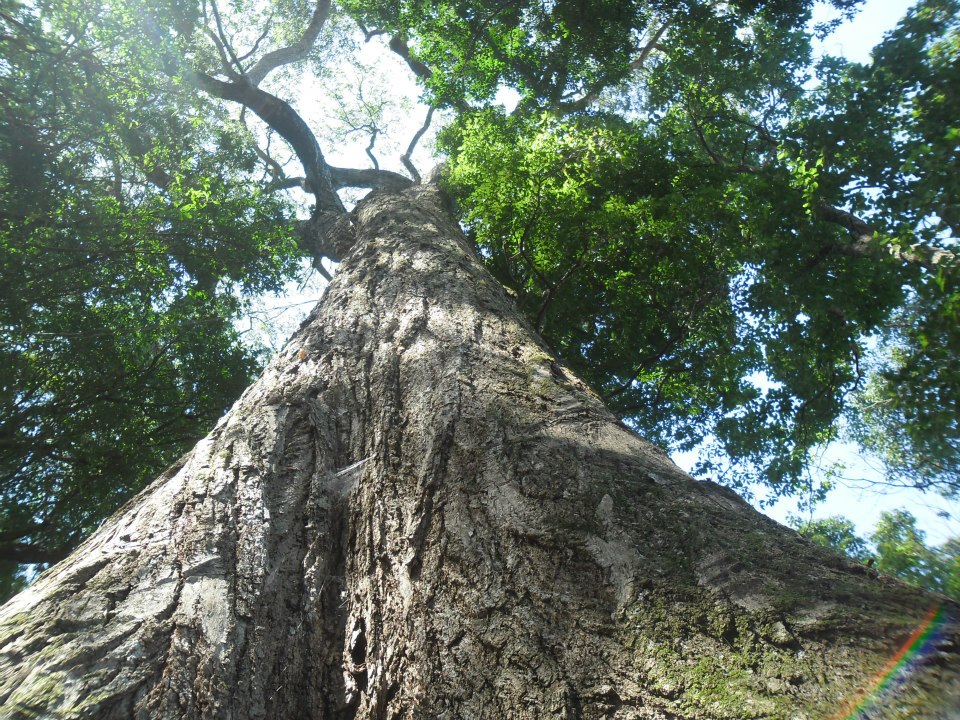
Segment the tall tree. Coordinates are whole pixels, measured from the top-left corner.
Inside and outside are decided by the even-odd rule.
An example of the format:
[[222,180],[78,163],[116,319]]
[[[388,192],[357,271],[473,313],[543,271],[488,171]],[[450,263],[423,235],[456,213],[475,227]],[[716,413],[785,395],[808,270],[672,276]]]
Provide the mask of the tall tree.
[[[426,87],[428,101],[458,116],[444,137],[454,192],[489,267],[512,290],[540,333],[632,426],[669,449],[701,450],[700,472],[743,490],[760,481],[779,495],[810,490],[805,472],[813,449],[845,431],[885,461],[893,481],[954,492],[957,472],[956,269],[952,218],[957,5],[939,1],[921,3],[879,49],[871,67],[823,60],[817,90],[808,90],[810,49],[804,2],[667,8],[655,4],[599,5],[586,14],[551,6],[347,4],[368,40],[381,37]],[[180,3],[96,4],[59,1],[28,5],[8,2],[4,15],[6,133],[4,137],[6,337],[1,563],[42,562],[61,557],[110,510],[188,446],[236,395],[258,364],[231,327],[246,297],[289,278],[295,256],[338,258],[346,245],[338,190],[349,186],[399,189],[419,176],[405,152],[408,177],[374,168],[331,168],[308,124],[280,92],[304,68],[332,86],[343,82],[333,61],[358,43],[354,23],[327,3],[261,6]],[[315,200],[310,217],[281,222],[304,197],[278,195],[296,186]],[[505,85],[519,93],[519,106],[508,117],[490,98]],[[362,113],[347,130],[368,130],[372,149],[383,123]],[[290,174],[287,153],[302,165],[302,176]],[[77,312],[98,327],[74,327]],[[884,354],[870,351],[880,335]]]
[[[276,77],[329,53],[340,18],[328,2],[221,7],[213,3],[20,6],[9,25],[59,26],[36,15],[92,17],[59,38],[109,68],[139,67],[153,83],[211,108],[241,107],[290,149],[304,172],[291,178],[275,156],[257,147],[272,189],[297,184],[314,200],[308,217],[288,225],[302,253],[344,261],[322,304],[216,429],[65,560],[6,606],[0,619],[0,698],[8,716],[123,717],[472,717],[485,716],[760,717],[827,716],[845,698],[858,703],[867,681],[919,625],[931,639],[919,664],[884,710],[891,717],[929,717],[957,701],[956,608],[834,557],[757,515],[727,489],[692,481],[603,406],[598,393],[651,437],[694,445],[711,433],[735,459],[751,462],[775,490],[795,489],[810,447],[830,436],[858,376],[865,337],[907,306],[942,319],[955,285],[949,240],[938,233],[913,247],[891,243],[847,206],[840,165],[817,149],[805,81],[808,3],[597,3],[357,3],[344,8],[367,38],[381,37],[423,83],[428,101],[457,115],[445,136],[450,186],[469,234],[459,233],[455,204],[433,183],[378,168],[335,168]],[[956,35],[956,7],[931,1],[919,10],[939,19],[921,51]],[[178,218],[212,218],[201,181],[175,206]],[[225,251],[199,242],[217,235],[199,231],[187,247],[204,262],[221,262]],[[489,102],[503,84],[516,89],[520,104],[508,117]],[[347,186],[376,189],[349,214],[337,192]],[[203,158],[220,136],[216,133],[193,151]],[[764,390],[749,379],[761,371],[770,379]],[[152,182],[169,199],[178,185]],[[202,286],[214,295],[226,273]]]
[[[941,601],[879,577],[764,518],[729,490],[685,477],[662,453],[629,430],[539,341],[458,231],[434,187],[414,193],[377,195],[362,203],[353,217],[356,240],[317,311],[212,433],[74,553],[4,607],[0,628],[0,696],[6,717],[437,717],[624,717],[757,718],[828,717],[845,701],[860,702],[872,676],[919,625],[926,607]],[[957,624],[952,619],[896,700],[877,698],[887,717],[932,718],[958,702]]]

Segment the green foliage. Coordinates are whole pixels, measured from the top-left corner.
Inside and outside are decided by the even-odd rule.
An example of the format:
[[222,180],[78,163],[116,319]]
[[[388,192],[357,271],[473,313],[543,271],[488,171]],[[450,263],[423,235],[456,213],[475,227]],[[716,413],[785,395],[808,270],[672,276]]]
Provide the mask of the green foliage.
[[[344,5],[346,11],[368,26],[407,37],[414,54],[433,71],[425,85],[438,104],[483,103],[492,99],[501,85],[516,89],[524,98],[524,107],[562,107],[576,102],[577,97],[603,87],[614,86],[630,76],[639,47],[662,37],[659,28],[676,28],[669,36],[681,40],[685,55],[696,64],[698,45],[705,44],[728,60],[746,45],[735,36],[736,29],[751,24],[797,29],[808,19],[811,4],[805,0],[739,0],[718,6],[714,3],[691,0],[682,4],[636,0],[588,0],[584,2],[471,2],[467,0],[423,1],[348,0]],[[860,0],[834,0],[833,6],[847,10],[857,5]]]
[[[727,290],[727,280],[740,271],[735,257],[714,240],[710,219],[693,208],[716,210],[721,194],[711,190],[705,202],[683,175],[683,168],[667,158],[646,128],[611,117],[589,116],[560,121],[545,115],[530,121],[492,111],[470,116],[446,132],[445,142],[452,152],[450,183],[460,197],[467,225],[498,278],[513,289],[546,338],[622,412],[639,419],[645,432],[690,439],[694,428],[723,407],[720,391],[729,396],[757,394],[739,380],[759,365],[759,358],[736,354],[736,319]],[[698,227],[689,224],[698,213],[703,221]],[[643,408],[654,410],[655,416],[639,416]]]
[[646,436],[673,448],[688,449],[712,437],[723,460],[703,468],[742,486],[759,479],[781,493],[805,486],[804,470],[811,449],[829,439],[843,407],[843,393],[856,381],[863,337],[874,331],[903,297],[896,273],[823,252],[837,241],[835,230],[809,220],[789,173],[744,174],[716,165],[690,137],[678,113],[658,123],[599,114],[558,119],[547,113],[533,118],[491,110],[464,116],[441,139],[451,155],[449,182],[460,202],[470,232],[499,280],[512,288],[547,340]]
[[587,3],[479,3],[462,0],[390,2],[348,0],[346,10],[369,26],[411,36],[413,51],[434,71],[426,84],[438,104],[464,101],[486,101],[493,97],[501,83],[522,89],[525,93],[558,102],[573,84],[588,84],[611,72],[625,72],[629,56],[631,28],[651,17],[653,11],[642,2],[615,0],[592,0]]
[[899,578],[913,585],[942,592],[957,585],[958,578],[951,577],[957,568],[956,540],[941,548],[930,548],[925,543],[925,535],[916,525],[916,520],[911,513],[903,510],[883,513],[871,537],[877,551],[876,569]]
[[889,235],[891,242],[905,246],[920,240],[935,246],[960,233],[960,180],[955,172],[960,118],[960,5],[954,0],[921,0],[873,52],[873,61],[865,66],[826,57],[816,69],[821,83],[807,101],[811,111],[796,119],[790,129],[792,143],[806,157],[824,157],[830,185],[848,184],[859,190],[875,190],[847,194],[854,212],[871,215]]
[[[511,83],[522,99],[510,116],[493,106],[461,114],[441,140],[450,158],[450,181],[472,235],[497,277],[518,292],[520,303],[558,351],[646,436],[677,449],[702,448],[701,471],[743,488],[759,480],[781,494],[808,487],[805,471],[814,449],[838,437],[844,412],[864,448],[882,453],[891,467],[909,468],[911,483],[948,489],[955,481],[958,466],[957,301],[954,267],[930,271],[930,251],[953,244],[936,217],[948,214],[957,174],[949,169],[955,155],[956,83],[956,6],[931,2],[906,19],[867,70],[828,58],[819,67],[824,84],[809,91],[810,39],[805,5],[692,7],[676,15],[648,6],[622,21],[644,29],[631,48],[608,47],[610,76],[624,80],[593,108],[581,110],[574,98],[590,93],[591,81],[580,66],[542,87],[498,70],[495,83]],[[854,239],[845,225],[825,221],[824,207],[848,207],[867,214],[888,239]],[[620,51],[642,55],[655,28],[667,27],[642,70],[631,73],[617,65]],[[471,53],[503,53],[495,39],[473,28]],[[877,87],[870,122],[858,123],[866,79]],[[888,361],[867,361],[878,336],[897,352]],[[555,46],[529,31],[522,45],[529,52],[551,52]],[[860,190],[889,176],[899,178],[881,197]],[[913,66],[900,66],[897,43],[909,45]],[[859,413],[867,387],[884,396]],[[455,101],[489,99],[494,85],[485,93],[462,92]],[[435,60],[447,78],[461,71]],[[452,57],[462,57],[455,43],[445,46]],[[915,169],[931,165],[932,177]],[[456,91],[443,84],[443,99]]]
[[860,562],[866,562],[871,556],[868,545],[863,539],[856,535],[854,523],[845,518],[837,516],[814,520],[804,521],[792,515],[789,519],[791,525],[804,537],[824,547],[831,548],[844,555]]
[[960,601],[960,538],[952,538],[940,546],[928,546],[925,541],[925,533],[916,526],[916,518],[906,510],[883,512],[869,540],[875,551],[871,553],[867,542],[856,535],[853,523],[839,516],[816,520],[803,521],[796,517],[791,517],[790,522],[803,536],[825,547],[831,548],[859,562],[871,562],[878,571],[891,575],[917,587],[942,593]]
[[819,67],[822,84],[809,102],[818,110],[795,123],[796,142],[808,158],[814,153],[827,160],[823,180],[835,188],[846,184],[845,199],[856,212],[870,216],[873,224],[886,233],[889,250],[918,258],[927,270],[902,273],[909,293],[882,330],[881,352],[871,381],[860,388],[849,417],[851,434],[858,442],[884,460],[891,482],[956,491],[960,486],[960,364],[955,360],[960,343],[960,262],[941,251],[956,253],[960,227],[960,164],[960,5],[952,0],[926,0],[917,4],[877,48],[870,65],[847,64],[830,58]]
[[283,205],[254,186],[249,174],[255,164],[242,129],[220,118],[220,112],[151,73],[146,55],[108,23],[129,21],[89,4],[15,4],[4,0],[0,20],[4,26],[0,96],[8,121],[0,127],[0,310],[0,560],[5,561],[1,592],[15,589],[14,562],[45,563],[62,556],[117,507],[196,441],[236,398],[260,366],[258,352],[244,344],[234,325],[247,295],[278,287],[294,268],[294,248]]

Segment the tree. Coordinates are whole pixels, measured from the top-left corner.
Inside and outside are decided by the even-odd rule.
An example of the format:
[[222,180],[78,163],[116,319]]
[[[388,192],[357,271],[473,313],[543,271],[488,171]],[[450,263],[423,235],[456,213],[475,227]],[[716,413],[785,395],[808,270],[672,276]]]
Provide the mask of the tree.
[[832,517],[816,520],[801,521],[795,517],[791,517],[791,524],[804,537],[821,546],[831,548],[844,555],[858,561],[865,562],[869,560],[871,556],[866,542],[856,534],[854,524],[848,519],[841,517]]
[[[679,12],[652,4],[599,4],[584,16],[567,8],[361,3],[340,15],[325,3],[221,8],[215,3],[95,3],[50,2],[5,5],[4,148],[6,335],[1,563],[43,563],[63,556],[108,513],[187,447],[231,401],[260,364],[231,327],[249,296],[289,278],[297,253],[319,263],[342,252],[326,225],[341,216],[338,188],[402,188],[410,179],[374,168],[338,168],[326,163],[316,136],[281,92],[294,71],[307,68],[331,86],[343,82],[333,61],[357,44],[356,21],[368,42],[381,38],[424,84],[430,106],[457,113],[444,138],[454,192],[489,267],[513,291],[541,334],[635,429],[669,449],[701,450],[700,472],[746,492],[758,481],[778,495],[810,490],[805,472],[813,449],[845,432],[884,461],[892,481],[953,492],[957,473],[956,270],[952,213],[957,13],[954,2],[922,2],[882,44],[871,67],[822,60],[816,90],[808,90],[810,46],[805,3],[749,3]],[[375,104],[364,101],[350,116],[346,132],[370,131],[370,150],[384,129]],[[489,99],[504,85],[519,92],[519,106],[508,117]],[[312,217],[289,222],[302,196],[277,194],[299,187],[315,200]],[[98,305],[96,328],[73,328],[92,304]],[[409,160],[416,138],[401,159],[411,179],[419,176]],[[289,175],[290,158],[304,167],[302,178]]]
[[[622,424],[537,340],[427,187],[422,196],[381,194],[360,205],[354,219],[358,243],[342,264],[322,306],[211,434],[74,553],[4,608],[2,695],[9,717],[49,714],[71,717],[242,717],[538,716],[675,715],[693,717],[757,717],[826,716],[896,650],[931,600],[822,550],[759,515],[729,490],[690,479]],[[956,662],[927,666],[901,717],[918,717],[956,701]]]
[[915,518],[907,511],[901,510],[883,514],[871,537],[877,549],[877,569],[896,576],[916,586],[926,588],[957,597],[958,583],[957,571],[958,567],[957,538],[952,539],[940,547],[930,547],[925,543],[923,531],[917,528]]
[[898,578],[914,586],[942,593],[954,599],[960,599],[960,543],[957,538],[951,538],[940,546],[926,545],[924,532],[917,527],[915,517],[906,510],[881,513],[880,519],[870,538],[876,554],[871,553],[867,542],[856,535],[854,524],[844,517],[833,517],[816,520],[801,521],[794,517],[791,523],[802,536],[822,546],[830,548],[854,560],[867,563],[882,572]]
[[[155,71],[179,87],[243,106],[290,146],[304,170],[297,182],[315,199],[310,216],[293,225],[302,251],[343,261],[320,307],[211,433],[65,560],[4,607],[0,620],[0,697],[9,716],[477,717],[540,716],[820,717],[871,688],[862,687],[922,622],[939,633],[907,683],[884,711],[892,717],[928,717],[957,701],[956,608],[842,560],[758,515],[732,491],[690,479],[622,422],[531,328],[522,311],[544,332],[555,315],[572,317],[547,335],[570,362],[609,358],[614,374],[590,380],[599,391],[639,407],[645,392],[661,398],[705,382],[704,399],[731,449],[764,462],[772,483],[788,488],[805,451],[839,416],[859,333],[881,320],[906,276],[927,270],[905,253],[876,262],[873,244],[849,248],[850,213],[820,201],[815,172],[796,154],[771,153],[765,126],[748,125],[755,79],[802,44],[805,4],[692,6],[677,15],[654,5],[367,4],[347,8],[369,37],[382,35],[423,81],[433,102],[456,108],[460,118],[448,132],[450,182],[471,236],[462,237],[451,202],[434,181],[418,182],[386,170],[333,168],[295,107],[264,87],[272,73],[311,59],[332,10],[321,4],[278,6],[284,21],[257,30],[225,20],[216,5],[141,9]],[[479,143],[522,152],[504,167],[505,193],[531,182],[541,191],[515,195],[526,225],[477,178],[495,177],[476,152]],[[649,307],[668,310],[660,337],[645,338],[665,373],[628,363],[628,345],[658,330],[637,328],[627,313],[652,296]],[[638,265],[675,290],[704,271],[704,301],[671,316],[670,296],[622,275]],[[638,116],[596,112],[595,104],[638,71],[650,102]],[[505,81],[521,91],[519,112],[509,118],[479,107]],[[742,380],[762,358],[783,388],[762,393]],[[660,185],[633,166],[641,158],[658,159],[650,139],[662,142]],[[348,214],[336,192],[346,186],[377,189]],[[692,365],[698,340],[722,354],[714,368]],[[759,318],[744,343],[735,310],[746,308]],[[815,299],[809,275],[822,270],[831,297]],[[719,291],[744,275],[750,294],[740,297]],[[513,301],[481,265],[482,257],[516,293]],[[785,128],[790,115],[777,100],[770,123]],[[585,319],[576,303],[584,297],[601,304]],[[618,248],[634,262],[604,270]],[[291,183],[266,156],[276,185]]]

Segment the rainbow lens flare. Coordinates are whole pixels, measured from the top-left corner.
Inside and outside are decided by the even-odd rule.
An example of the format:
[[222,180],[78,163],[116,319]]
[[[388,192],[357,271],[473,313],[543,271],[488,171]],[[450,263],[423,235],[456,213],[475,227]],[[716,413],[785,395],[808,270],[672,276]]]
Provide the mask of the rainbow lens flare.
[[838,713],[832,716],[831,720],[862,720],[868,711],[880,703],[906,681],[917,662],[931,653],[941,638],[947,621],[947,614],[940,605],[935,605],[927,613],[920,624],[909,638],[878,672],[858,692],[857,697],[844,705]]

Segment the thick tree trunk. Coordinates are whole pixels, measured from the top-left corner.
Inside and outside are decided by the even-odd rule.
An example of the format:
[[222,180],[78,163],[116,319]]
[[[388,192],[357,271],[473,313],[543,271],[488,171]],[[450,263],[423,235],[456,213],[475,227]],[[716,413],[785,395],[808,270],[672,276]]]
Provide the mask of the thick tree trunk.
[[[260,379],[196,448],[117,514],[74,554],[5,606],[0,615],[0,716],[75,718],[827,718],[871,688],[869,683],[938,601],[834,556],[756,513],[730,491],[691,479],[612,416],[586,387],[556,362],[481,266],[430,187],[372,197],[356,211],[357,241],[320,305]],[[944,717],[959,695],[956,608],[945,604],[937,620],[947,618],[906,677],[884,701],[884,717]]]

